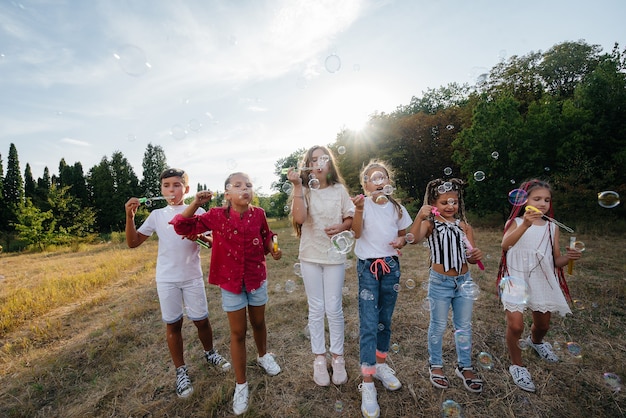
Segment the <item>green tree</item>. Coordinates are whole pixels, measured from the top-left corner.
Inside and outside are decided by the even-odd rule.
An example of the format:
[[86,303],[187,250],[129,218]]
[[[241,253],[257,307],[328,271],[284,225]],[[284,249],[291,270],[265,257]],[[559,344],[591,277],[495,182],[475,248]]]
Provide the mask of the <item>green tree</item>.
[[15,222],[17,219],[17,214],[20,204],[24,203],[24,187],[20,167],[17,150],[14,144],[11,142],[7,164],[7,173],[4,179],[4,184],[3,195],[7,210],[6,219],[10,224]]
[[141,194],[148,197],[156,196],[160,196],[160,174],[167,166],[166,156],[162,147],[158,145],[153,145],[149,143],[144,154],[142,163],[143,175],[140,186]]
[[24,174],[24,189],[25,197],[33,199],[36,194],[36,184],[33,177],[30,165],[31,164],[27,163]]
[[50,209],[48,206],[48,196],[51,185],[51,180],[48,167],[46,166],[44,169],[43,176],[37,179],[36,197],[33,200],[33,204],[44,211]]
[[110,164],[107,157],[103,157],[99,164],[90,169],[87,180],[96,216],[96,223],[97,227],[100,232],[110,232],[117,223],[116,214],[112,210],[111,197],[115,195],[116,191],[115,182],[111,170]]
[[7,206],[6,202],[4,198],[4,171],[2,159],[2,155],[0,153],[0,231],[8,231],[8,215]]
[[33,205],[30,198],[26,198],[23,202],[18,205],[18,209],[16,215],[16,221],[13,225],[17,234],[17,238],[26,245],[35,247],[43,251],[47,245],[54,241],[54,227],[55,221],[53,215],[50,211],[42,211]]

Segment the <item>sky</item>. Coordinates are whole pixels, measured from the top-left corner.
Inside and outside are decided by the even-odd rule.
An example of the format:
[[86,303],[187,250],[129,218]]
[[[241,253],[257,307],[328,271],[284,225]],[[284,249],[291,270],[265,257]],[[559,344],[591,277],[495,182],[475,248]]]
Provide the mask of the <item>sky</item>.
[[272,195],[271,183],[279,179],[274,173],[276,161],[306,147],[332,144],[342,129],[360,129],[372,113],[390,113],[427,91],[454,83],[473,83],[501,60],[547,50],[559,43],[582,40],[610,52],[617,41],[623,50],[626,45],[626,3],[622,0],[528,0],[524,2],[493,0],[159,0],[0,0],[0,155],[5,175],[10,143],[16,144],[22,175],[28,162],[35,179],[42,177],[45,166],[56,175],[62,158],[69,165],[80,162],[85,173],[115,152],[123,153],[141,180],[143,158],[148,144],[162,146],[169,166],[182,168],[189,173],[193,194],[198,183],[223,192],[226,175],[237,170],[249,173],[258,193]]

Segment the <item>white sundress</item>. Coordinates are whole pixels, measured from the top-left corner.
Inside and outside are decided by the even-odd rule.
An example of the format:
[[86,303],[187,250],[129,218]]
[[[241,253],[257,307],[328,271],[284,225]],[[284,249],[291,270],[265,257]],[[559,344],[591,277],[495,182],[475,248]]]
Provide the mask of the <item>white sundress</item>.
[[[554,238],[556,225],[546,221],[545,225],[533,225],[527,229],[517,242],[506,252],[508,275],[525,279],[528,289],[528,298],[526,304],[514,304],[503,300],[504,309],[513,312],[523,312],[526,307],[533,311],[559,313],[562,317],[571,312],[560,286],[555,271],[552,242]],[[515,218],[518,228],[523,221],[521,218]]]

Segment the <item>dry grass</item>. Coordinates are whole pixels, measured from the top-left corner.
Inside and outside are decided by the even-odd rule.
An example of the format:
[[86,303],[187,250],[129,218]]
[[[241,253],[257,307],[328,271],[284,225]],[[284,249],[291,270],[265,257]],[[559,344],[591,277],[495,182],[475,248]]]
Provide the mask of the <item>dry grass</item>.
[[[186,320],[184,332],[186,358],[196,391],[189,400],[179,400],[174,393],[174,373],[165,342],[154,281],[155,241],[149,241],[138,249],[128,250],[121,244],[105,244],[92,247],[83,252],[0,256],[0,301],[6,305],[8,295],[20,288],[38,291],[44,286],[60,286],[54,281],[100,271],[101,278],[87,289],[76,287],[39,315],[21,311],[0,336],[0,417],[230,417],[234,375],[223,375],[205,365],[193,325]],[[428,381],[426,339],[428,314],[421,306],[426,293],[421,286],[427,274],[427,253],[421,244],[404,249],[402,259],[402,285],[408,278],[417,281],[415,289],[402,288],[394,317],[393,341],[399,345],[399,351],[388,358],[404,386],[397,392],[388,392],[377,383],[382,416],[395,417],[441,416],[441,403],[450,398],[462,405],[464,417],[535,417],[624,416],[626,410],[625,394],[612,392],[602,381],[602,373],[612,371],[626,379],[626,344],[623,331],[626,327],[626,237],[580,236],[588,248],[569,281],[573,296],[579,301],[573,315],[554,319],[547,341],[575,341],[583,347],[582,360],[561,351],[562,362],[552,365],[541,361],[529,352],[523,352],[539,391],[529,395],[514,386],[507,371],[509,362],[504,344],[505,318],[495,292],[494,280],[499,256],[500,231],[477,230],[478,245],[487,253],[486,271],[472,270],[482,290],[474,315],[474,354],[486,350],[495,358],[494,370],[480,372],[485,381],[485,392],[479,395],[468,393],[451,371],[455,360],[451,329],[444,341],[444,357],[452,388],[444,391],[433,388]],[[254,340],[248,339],[248,378],[252,393],[249,417],[293,417],[360,416],[356,274],[353,266],[347,270],[344,303],[346,323],[346,356],[350,382],[340,387],[319,388],[312,382],[312,355],[303,331],[306,324],[307,307],[301,280],[293,274],[292,266],[297,260],[297,242],[288,229],[273,226],[280,235],[284,258],[277,262],[268,259],[270,274],[270,301],[267,308],[269,344],[284,372],[270,379],[254,364]],[[228,326],[217,287],[207,286],[216,347],[228,356]],[[298,286],[292,294],[283,291],[286,279],[294,279]],[[204,270],[208,269],[209,253],[204,252]],[[338,401],[343,411],[334,410]]]

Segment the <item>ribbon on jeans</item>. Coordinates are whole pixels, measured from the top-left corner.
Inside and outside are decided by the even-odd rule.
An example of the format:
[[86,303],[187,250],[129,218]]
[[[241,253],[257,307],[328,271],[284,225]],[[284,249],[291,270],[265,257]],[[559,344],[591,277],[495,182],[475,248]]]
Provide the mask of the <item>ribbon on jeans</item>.
[[370,266],[370,271],[375,277],[377,281],[378,279],[379,264],[382,270],[383,274],[386,274],[390,272],[390,268],[387,264],[383,258],[377,258]]

